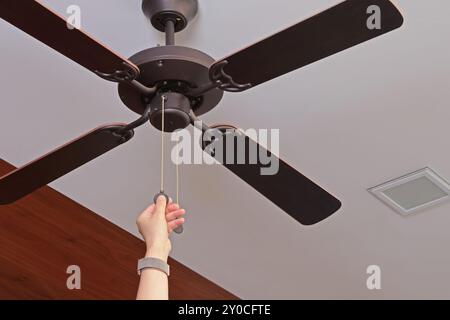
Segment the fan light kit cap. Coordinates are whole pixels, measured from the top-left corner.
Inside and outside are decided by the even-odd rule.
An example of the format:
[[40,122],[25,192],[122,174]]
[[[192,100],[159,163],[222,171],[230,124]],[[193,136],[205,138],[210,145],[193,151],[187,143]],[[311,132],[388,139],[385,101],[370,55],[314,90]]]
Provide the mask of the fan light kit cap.
[[450,186],[448,182],[428,167],[372,188],[368,191],[380,200],[394,210],[403,215],[408,215],[442,203],[450,200]]

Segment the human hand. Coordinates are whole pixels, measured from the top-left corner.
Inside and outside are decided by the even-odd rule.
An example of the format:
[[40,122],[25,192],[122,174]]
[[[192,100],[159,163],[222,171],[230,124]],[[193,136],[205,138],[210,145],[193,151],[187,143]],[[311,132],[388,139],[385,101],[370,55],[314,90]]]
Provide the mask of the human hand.
[[166,261],[171,250],[171,243],[169,237],[170,233],[185,222],[184,216],[185,214],[185,210],[180,208],[178,204],[171,203],[166,207],[167,199],[163,196],[158,197],[156,205],[153,204],[145,210],[137,219],[137,226],[146,243],[147,250],[146,257],[153,257]]

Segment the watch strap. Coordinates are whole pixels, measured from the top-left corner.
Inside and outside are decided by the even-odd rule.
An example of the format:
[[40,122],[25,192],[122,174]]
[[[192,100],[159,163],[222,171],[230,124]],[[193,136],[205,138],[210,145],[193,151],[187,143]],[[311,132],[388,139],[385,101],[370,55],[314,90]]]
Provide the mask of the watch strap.
[[143,258],[138,261],[138,268],[137,266],[138,271],[138,275],[140,275],[143,269],[150,268],[156,269],[161,271],[164,272],[168,277],[170,274],[170,268],[168,264],[164,261],[160,259],[156,258],[148,257],[147,258]]

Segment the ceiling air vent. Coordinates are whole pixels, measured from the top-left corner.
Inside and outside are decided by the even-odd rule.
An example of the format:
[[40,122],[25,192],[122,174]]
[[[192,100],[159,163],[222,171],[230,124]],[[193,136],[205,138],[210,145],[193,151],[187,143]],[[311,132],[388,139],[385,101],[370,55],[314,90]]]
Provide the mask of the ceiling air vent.
[[380,185],[367,190],[384,203],[394,210],[403,215],[409,215],[416,212],[442,203],[446,201],[450,200],[450,186],[448,182],[429,168],[426,168],[404,176]]

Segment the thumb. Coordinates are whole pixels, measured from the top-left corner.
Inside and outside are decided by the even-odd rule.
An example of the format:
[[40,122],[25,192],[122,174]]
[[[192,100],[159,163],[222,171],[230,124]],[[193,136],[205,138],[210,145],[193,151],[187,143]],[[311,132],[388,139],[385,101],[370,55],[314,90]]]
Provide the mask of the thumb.
[[157,198],[156,205],[156,207],[154,213],[154,214],[158,215],[162,215],[165,216],[166,207],[167,203],[167,200],[165,196],[161,195]]

